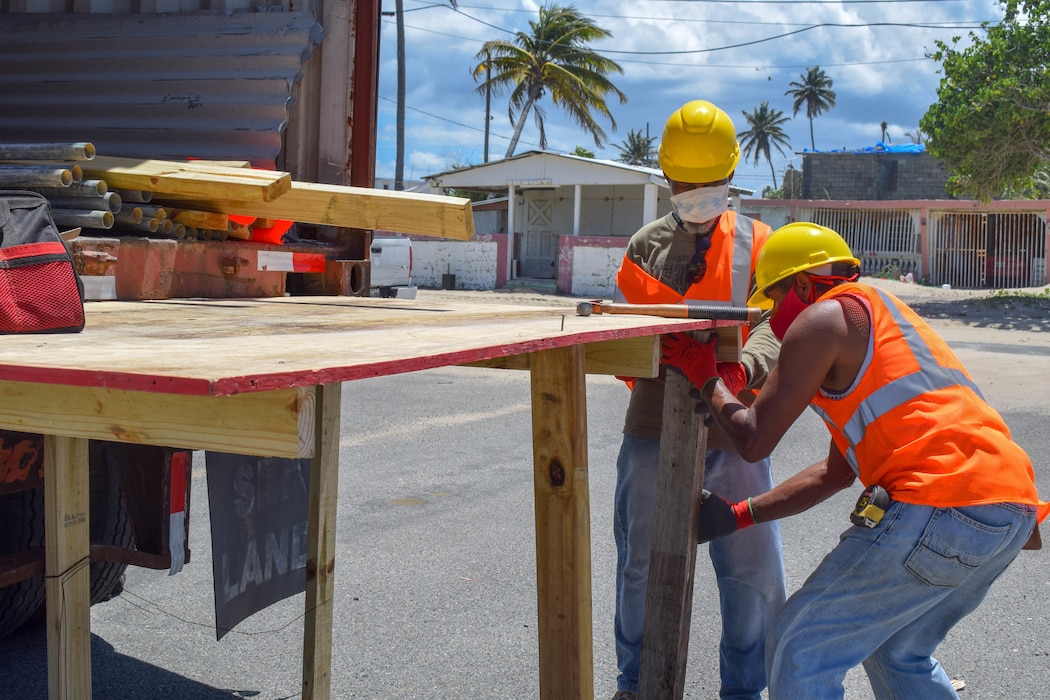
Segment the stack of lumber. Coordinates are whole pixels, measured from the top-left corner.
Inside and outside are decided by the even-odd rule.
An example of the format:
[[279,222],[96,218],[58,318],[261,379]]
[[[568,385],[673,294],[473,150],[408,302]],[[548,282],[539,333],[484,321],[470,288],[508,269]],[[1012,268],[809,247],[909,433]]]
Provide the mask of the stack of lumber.
[[171,161],[98,156],[90,143],[71,144],[0,144],[0,189],[27,189],[39,191],[50,199],[56,222],[60,227],[80,227],[85,235],[131,235],[224,240],[228,237],[251,238],[251,229],[229,217],[255,218],[264,226],[280,220],[319,225],[389,231],[463,240],[473,237],[473,222],[469,199],[292,181],[290,173],[255,169],[243,162]]

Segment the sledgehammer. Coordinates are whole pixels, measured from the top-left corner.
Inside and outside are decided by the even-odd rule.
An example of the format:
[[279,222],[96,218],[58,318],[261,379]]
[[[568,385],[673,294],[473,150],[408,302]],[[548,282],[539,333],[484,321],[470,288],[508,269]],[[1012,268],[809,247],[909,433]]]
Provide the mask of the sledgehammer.
[[627,314],[657,316],[668,318],[676,318],[739,321],[745,321],[751,324],[758,323],[762,317],[762,310],[758,308],[709,305],[667,304],[645,304],[607,303],[600,300],[593,300],[577,303],[577,312],[579,316],[589,316],[593,314]]

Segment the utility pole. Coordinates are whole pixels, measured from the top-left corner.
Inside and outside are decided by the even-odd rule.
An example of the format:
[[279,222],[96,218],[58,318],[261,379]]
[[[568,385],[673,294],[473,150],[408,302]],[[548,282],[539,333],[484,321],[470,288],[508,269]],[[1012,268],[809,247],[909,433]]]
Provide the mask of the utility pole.
[[405,103],[406,93],[405,42],[403,8],[403,0],[395,0],[397,47],[397,93],[396,116],[396,156],[394,189],[400,191],[404,189]]
[[485,105],[485,119],[484,142],[484,163],[489,163],[489,138],[491,117],[490,115],[491,89],[489,85],[489,81],[491,74],[490,55],[486,52],[486,82]]

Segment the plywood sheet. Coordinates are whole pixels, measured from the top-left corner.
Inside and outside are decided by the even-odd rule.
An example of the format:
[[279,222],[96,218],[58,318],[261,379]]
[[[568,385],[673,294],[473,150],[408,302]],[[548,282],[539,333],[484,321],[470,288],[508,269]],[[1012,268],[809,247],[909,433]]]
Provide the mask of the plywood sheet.
[[221,395],[332,383],[511,356],[554,348],[687,330],[701,330],[733,323],[623,315],[579,317],[567,309],[558,308],[347,297],[287,297],[283,298],[228,300],[175,300],[136,302],[103,301],[86,304],[86,328],[81,334],[0,336],[0,380],[54,383],[183,394]]

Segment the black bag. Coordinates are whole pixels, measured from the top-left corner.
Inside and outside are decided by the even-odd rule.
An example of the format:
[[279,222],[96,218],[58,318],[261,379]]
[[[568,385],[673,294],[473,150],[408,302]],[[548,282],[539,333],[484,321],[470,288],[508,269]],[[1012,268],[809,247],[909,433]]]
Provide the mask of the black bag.
[[40,193],[0,190],[0,334],[21,333],[80,332],[84,326],[84,285],[75,270],[71,256],[52,217],[49,203]]

